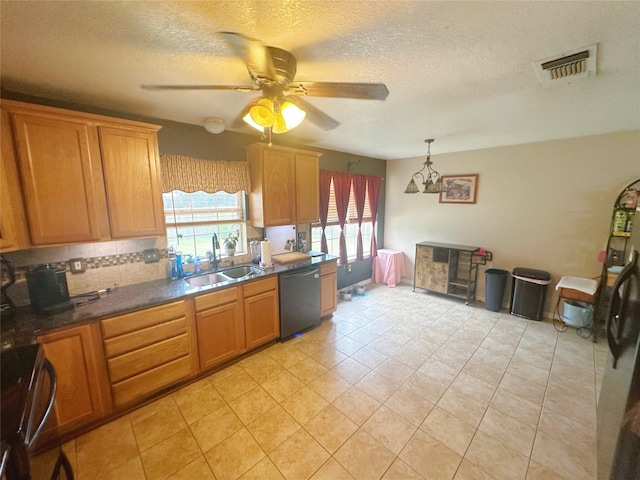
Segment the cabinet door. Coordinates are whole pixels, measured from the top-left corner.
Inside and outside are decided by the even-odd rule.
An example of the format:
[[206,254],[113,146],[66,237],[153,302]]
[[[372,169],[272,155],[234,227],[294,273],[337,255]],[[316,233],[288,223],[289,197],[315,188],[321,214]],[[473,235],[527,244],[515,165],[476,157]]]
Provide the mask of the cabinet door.
[[295,188],[296,194],[296,224],[317,222],[319,218],[319,160],[318,155],[298,153],[295,160],[296,166]]
[[430,267],[433,261],[433,248],[421,245],[417,245],[416,249],[415,270],[414,286],[424,289],[429,289],[431,284],[431,269]]
[[272,290],[260,294],[245,298],[244,301],[244,309],[247,349],[249,350],[276,339],[279,335],[279,316],[278,297],[277,290]]
[[320,271],[321,275],[320,279],[321,299],[320,297],[321,313],[321,317],[324,317],[336,311],[337,307],[337,262],[332,262],[330,263],[320,265]]
[[57,373],[58,385],[54,409],[60,433],[65,433],[106,415],[111,410],[111,399],[99,332],[99,324],[95,323],[65,329],[40,336],[37,341],[43,344],[45,355],[52,363]]
[[12,117],[19,163],[32,243],[36,245],[96,241],[109,237],[105,190],[96,128],[64,116],[13,113]]
[[295,198],[295,174],[294,155],[290,151],[270,150],[264,150],[262,153],[264,157],[263,170],[263,194],[264,226],[290,225],[296,223]]
[[196,313],[196,326],[201,370],[205,370],[240,355],[246,351],[245,333],[241,302],[233,302]]
[[1,111],[0,131],[1,138],[0,161],[0,252],[12,251],[27,248],[29,244],[25,212],[16,161],[15,151],[9,115],[5,109]]
[[99,127],[99,133],[110,218],[111,234],[112,238],[122,238],[161,235],[165,235],[161,185],[159,175],[157,136],[155,132],[140,131],[106,127]]

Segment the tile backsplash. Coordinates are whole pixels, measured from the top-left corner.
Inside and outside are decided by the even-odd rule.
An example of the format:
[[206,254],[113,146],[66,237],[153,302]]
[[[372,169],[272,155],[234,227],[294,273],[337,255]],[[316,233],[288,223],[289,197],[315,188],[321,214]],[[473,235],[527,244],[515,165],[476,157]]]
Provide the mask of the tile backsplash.
[[[4,258],[12,262],[16,271],[16,283],[7,289],[7,293],[17,306],[29,305],[29,297],[26,281],[26,272],[36,265],[50,263],[66,270],[66,276],[70,294],[74,295],[102,289],[128,285],[165,278],[170,275],[166,241],[164,237],[156,237],[107,242],[69,245],[25,250],[3,254]],[[86,272],[72,274],[70,269],[69,259],[82,258],[86,261]],[[160,253],[160,261],[153,263],[144,263],[142,251],[156,247]]]

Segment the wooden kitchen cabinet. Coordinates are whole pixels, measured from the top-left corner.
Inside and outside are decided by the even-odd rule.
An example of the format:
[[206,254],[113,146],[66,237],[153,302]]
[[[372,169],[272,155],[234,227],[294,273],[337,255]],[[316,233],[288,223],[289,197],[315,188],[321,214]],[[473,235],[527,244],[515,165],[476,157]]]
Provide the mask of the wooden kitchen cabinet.
[[27,226],[22,194],[15,156],[15,148],[11,131],[8,111],[1,109],[0,130],[1,139],[0,150],[0,252],[5,252],[28,248],[30,244],[27,230]]
[[159,174],[156,132],[160,126],[26,103],[3,100],[2,106],[10,122],[15,155],[21,181],[21,189],[26,207],[26,217],[32,246],[94,241],[165,234]]
[[103,320],[101,324],[110,383],[114,406],[119,407],[145,398],[154,393],[197,374],[198,368],[193,316],[185,301],[183,300]]
[[249,198],[251,211],[251,225],[263,228],[268,226],[289,225],[316,222],[319,217],[319,159],[321,153],[277,146],[269,146],[263,142],[247,146],[247,156],[250,170],[251,190]]
[[111,238],[125,238],[143,236],[165,235],[164,219],[159,167],[159,158],[156,132],[106,127],[99,127],[99,132],[110,222]]
[[98,420],[109,413],[112,407],[108,378],[104,363],[104,357],[98,323],[93,323],[61,329],[38,336],[37,341],[42,344],[45,355],[53,365],[56,371],[58,384],[54,410],[58,425],[58,433],[62,435],[80,427]]
[[206,370],[223,363],[246,352],[246,344],[241,285],[199,296],[194,298],[195,315],[200,366],[201,371]]
[[277,276],[272,276],[265,279],[251,282],[243,285],[243,295],[246,341],[247,351],[274,340],[279,337],[279,307],[278,284]]
[[320,297],[321,317],[328,316],[337,310],[337,260],[329,262],[320,265]]

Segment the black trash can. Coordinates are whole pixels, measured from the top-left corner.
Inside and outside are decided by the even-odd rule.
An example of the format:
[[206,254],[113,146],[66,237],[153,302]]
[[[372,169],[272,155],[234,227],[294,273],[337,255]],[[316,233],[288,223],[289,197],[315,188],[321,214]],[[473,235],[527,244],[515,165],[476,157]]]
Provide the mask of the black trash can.
[[550,274],[544,271],[526,268],[514,268],[512,274],[513,278],[510,304],[511,314],[533,320],[541,320],[543,312],[547,286],[550,282]]
[[491,311],[497,312],[501,310],[506,285],[509,275],[509,271],[498,269],[489,269],[485,271],[485,309]]

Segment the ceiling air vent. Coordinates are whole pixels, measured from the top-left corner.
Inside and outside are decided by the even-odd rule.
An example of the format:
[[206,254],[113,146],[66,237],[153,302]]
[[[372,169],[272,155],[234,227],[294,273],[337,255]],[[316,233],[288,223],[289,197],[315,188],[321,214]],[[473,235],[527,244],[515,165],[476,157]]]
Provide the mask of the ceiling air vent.
[[597,45],[587,47],[554,57],[547,58],[533,63],[538,80],[543,87],[549,87],[564,83],[569,83],[596,75],[596,67]]

